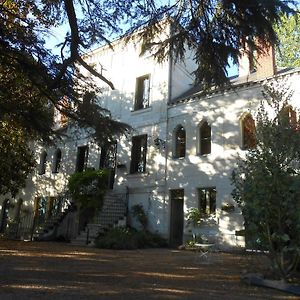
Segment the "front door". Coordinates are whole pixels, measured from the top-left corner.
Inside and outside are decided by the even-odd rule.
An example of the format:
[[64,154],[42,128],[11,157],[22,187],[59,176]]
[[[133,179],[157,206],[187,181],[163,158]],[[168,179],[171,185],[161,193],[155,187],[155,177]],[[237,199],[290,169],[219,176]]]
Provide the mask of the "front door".
[[171,205],[170,226],[170,246],[178,246],[182,244],[183,242],[183,236],[184,214],[183,210],[184,200],[184,190],[182,189],[177,189],[175,190],[171,190],[170,193]]

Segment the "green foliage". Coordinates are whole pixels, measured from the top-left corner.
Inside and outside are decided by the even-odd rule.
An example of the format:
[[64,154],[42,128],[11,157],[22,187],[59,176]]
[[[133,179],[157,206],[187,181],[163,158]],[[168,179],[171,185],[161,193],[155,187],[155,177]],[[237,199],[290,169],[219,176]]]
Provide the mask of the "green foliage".
[[142,205],[138,204],[133,206],[132,207],[132,215],[137,219],[141,226],[142,226],[143,230],[146,230],[148,225],[148,218],[144,210]]
[[152,233],[148,231],[138,231],[132,228],[126,227],[115,227],[106,232],[105,234],[98,237],[95,242],[97,248],[116,249],[133,249],[153,247],[163,247],[167,246],[167,242],[160,235],[156,233]]
[[[279,42],[276,53],[276,59],[278,66],[283,67],[300,67],[300,47],[299,49],[300,41],[300,31],[299,16],[295,15],[296,16],[289,16],[284,14],[281,18],[280,22],[275,28],[276,34],[277,32]],[[298,10],[298,15],[300,13]]]
[[21,188],[25,186],[25,181],[28,175],[33,169],[35,165],[33,154],[26,142],[27,137],[22,128],[18,128],[16,124],[9,120],[4,121],[0,121],[0,154],[0,167],[1,171],[0,182],[0,194],[10,193],[12,197],[15,197],[19,190]]
[[233,196],[241,207],[245,221],[245,229],[246,239],[250,240],[251,245],[268,251],[274,270],[281,278],[286,279],[295,268],[299,260],[300,247],[300,141],[299,120],[293,122],[284,112],[288,104],[287,99],[284,99],[284,94],[269,87],[267,95],[269,95],[268,102],[271,107],[276,118],[270,116],[264,105],[261,105],[257,120],[257,147],[248,151],[245,160],[238,161],[238,166],[233,173],[232,178],[234,186]]
[[103,198],[107,189],[108,175],[106,170],[100,170],[88,169],[83,172],[77,172],[71,175],[69,179],[68,186],[71,195],[75,201],[79,204],[81,208],[87,208],[85,209],[93,208],[97,210],[101,208],[103,203]]
[[198,208],[190,208],[188,211],[187,216],[187,220],[188,224],[190,224],[195,227],[199,226],[203,217],[200,212]]

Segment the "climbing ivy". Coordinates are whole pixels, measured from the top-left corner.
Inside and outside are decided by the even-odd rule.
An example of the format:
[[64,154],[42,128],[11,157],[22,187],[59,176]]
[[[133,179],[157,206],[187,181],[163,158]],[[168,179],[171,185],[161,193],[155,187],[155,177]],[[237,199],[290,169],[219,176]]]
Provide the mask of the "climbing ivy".
[[76,172],[70,176],[69,180],[68,185],[69,190],[75,202],[82,208],[92,208],[96,210],[101,209],[103,202],[103,198],[107,189],[108,175],[107,171],[102,169],[96,170],[92,169],[88,169],[83,172]]

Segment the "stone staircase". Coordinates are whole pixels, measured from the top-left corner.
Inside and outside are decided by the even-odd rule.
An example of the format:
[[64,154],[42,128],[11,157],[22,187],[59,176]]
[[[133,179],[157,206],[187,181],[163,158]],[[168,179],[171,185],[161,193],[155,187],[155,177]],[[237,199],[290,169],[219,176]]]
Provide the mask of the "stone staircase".
[[71,244],[76,245],[85,246],[83,245],[93,246],[95,238],[100,234],[112,227],[119,226],[125,226],[126,224],[127,208],[126,199],[124,199],[124,194],[117,194],[112,191],[108,191],[104,198],[103,206],[101,211],[94,219],[93,223],[89,223],[86,227],[76,238],[71,241]]
[[57,232],[58,228],[68,214],[77,209],[70,203],[67,204],[67,205],[62,211],[51,217],[42,224],[41,225],[36,227],[33,233],[33,240],[37,241],[41,241],[54,240],[57,236]]

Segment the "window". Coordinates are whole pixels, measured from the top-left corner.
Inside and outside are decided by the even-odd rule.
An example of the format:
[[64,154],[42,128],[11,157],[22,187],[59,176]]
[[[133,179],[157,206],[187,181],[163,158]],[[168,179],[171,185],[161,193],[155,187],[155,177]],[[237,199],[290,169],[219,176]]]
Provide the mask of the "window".
[[83,172],[85,169],[87,164],[88,158],[88,146],[80,146],[79,148],[78,146],[77,155],[76,167],[75,171],[78,172]]
[[111,169],[115,168],[116,162],[117,146],[117,142],[113,142],[113,143],[105,145],[101,148],[100,159],[99,167],[100,169],[105,168],[111,168]]
[[212,153],[211,152],[211,128],[206,120],[200,125],[199,132],[199,138],[200,142],[199,146],[200,150],[200,155],[204,155]]
[[135,99],[134,110],[137,110],[144,109],[148,107],[149,107],[150,84],[150,77],[149,75],[145,75],[136,79],[136,86]]
[[46,168],[47,156],[47,152],[45,151],[43,151],[40,156],[39,170],[38,173],[40,175],[45,174]]
[[199,205],[199,210],[202,215],[210,215],[215,214],[216,208],[216,188],[214,187],[209,187],[207,188],[200,188],[198,189]]
[[297,126],[297,116],[295,110],[289,105],[287,106],[286,106],[280,111],[279,116],[279,122],[283,122],[282,123],[293,127],[296,126]]
[[147,135],[139,135],[141,136],[136,136],[132,138],[132,145],[131,160],[130,173],[144,173],[146,170],[146,164],[147,144]]
[[53,166],[52,173],[58,173],[60,168],[62,156],[61,150],[59,149],[58,148],[55,152],[54,157]]
[[256,145],[255,126],[255,123],[253,118],[252,118],[251,114],[247,114],[242,120],[241,122],[242,128],[242,149],[247,149],[254,148]]
[[186,133],[184,128],[180,125],[175,131],[175,146],[174,157],[176,158],[185,157],[186,147]]

